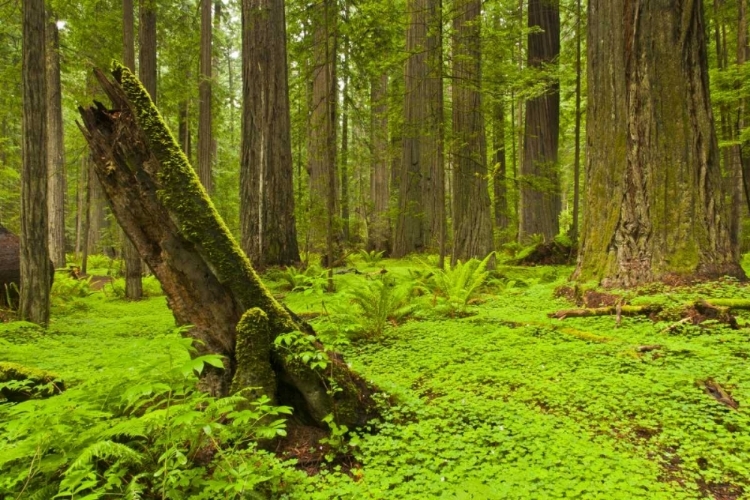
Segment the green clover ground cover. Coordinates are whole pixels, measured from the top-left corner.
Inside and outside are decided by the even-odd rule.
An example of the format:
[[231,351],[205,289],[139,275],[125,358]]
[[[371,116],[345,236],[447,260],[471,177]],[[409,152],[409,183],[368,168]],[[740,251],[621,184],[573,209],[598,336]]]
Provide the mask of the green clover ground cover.
[[[566,280],[571,268],[499,268],[480,292],[456,315],[456,308],[441,308],[440,292],[431,287],[429,264],[415,260],[356,262],[360,274],[336,275],[337,294],[291,292],[280,283],[275,288],[295,312],[321,314],[310,322],[333,344],[337,344],[353,367],[393,397],[383,419],[366,432],[353,433],[344,448],[360,464],[351,469],[323,462],[317,476],[288,472],[275,498],[739,498],[750,492],[750,418],[745,407],[750,400],[750,346],[747,329],[733,330],[715,323],[702,327],[666,321],[655,323],[644,317],[624,318],[618,327],[614,317],[548,319],[546,313],[572,306],[552,294]],[[70,383],[92,376],[117,380],[126,371],[167,363],[175,326],[163,296],[135,304],[96,293],[58,304],[48,334],[26,324],[0,324],[0,359],[58,372]],[[389,286],[400,287],[413,283],[410,317],[389,320],[381,334],[359,334],[354,290],[362,291],[384,266],[388,271]],[[650,295],[631,297],[633,303],[657,302],[669,308],[700,297],[750,297],[750,289],[729,281],[686,289],[653,288]],[[699,382],[711,377],[741,403],[739,412],[722,405],[705,393]],[[638,352],[642,345],[660,345],[658,350]],[[749,321],[740,314],[741,325]]]

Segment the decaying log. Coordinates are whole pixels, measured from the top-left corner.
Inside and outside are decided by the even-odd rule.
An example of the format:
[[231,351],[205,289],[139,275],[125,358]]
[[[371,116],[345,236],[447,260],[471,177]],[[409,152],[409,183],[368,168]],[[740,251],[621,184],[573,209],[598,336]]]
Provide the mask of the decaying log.
[[647,306],[635,306],[625,305],[617,306],[613,306],[594,308],[587,308],[563,310],[549,313],[548,317],[552,318],[563,319],[570,317],[583,317],[602,316],[617,315],[626,316],[649,315],[660,311],[660,307],[651,305]]
[[[172,136],[146,91],[127,68],[115,64],[112,81],[101,70],[95,70],[96,77],[114,106],[111,110],[97,102],[95,107],[78,108],[83,122],[79,125],[89,144],[95,163],[95,171],[118,221],[140,255],[160,282],[177,322],[194,326],[187,333],[198,340],[199,354],[214,353],[224,356],[224,368],[204,371],[201,387],[212,394],[221,395],[250,387],[267,396],[275,403],[292,406],[297,417],[303,421],[320,425],[327,414],[333,414],[337,422],[348,425],[361,425],[374,415],[373,387],[349,369],[341,356],[325,352],[325,368],[313,367],[274,345],[274,341],[279,335],[300,331],[309,333],[311,329],[288,312],[267,290],[216,211],[189,162]],[[309,348],[322,353],[324,347],[313,338]]]

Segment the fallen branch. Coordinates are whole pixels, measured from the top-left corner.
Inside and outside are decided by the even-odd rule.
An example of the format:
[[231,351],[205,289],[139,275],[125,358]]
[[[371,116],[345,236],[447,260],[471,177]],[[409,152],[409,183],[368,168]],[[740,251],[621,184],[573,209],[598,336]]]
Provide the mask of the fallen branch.
[[701,382],[701,383],[704,388],[705,392],[724,405],[735,410],[739,409],[739,403],[732,398],[720,385],[711,378],[709,378]]
[[616,315],[627,316],[648,315],[659,312],[662,308],[659,306],[651,305],[639,306],[624,305],[620,306],[613,306],[594,308],[586,308],[562,310],[547,314],[551,318],[564,319],[570,317],[584,317],[605,316]]

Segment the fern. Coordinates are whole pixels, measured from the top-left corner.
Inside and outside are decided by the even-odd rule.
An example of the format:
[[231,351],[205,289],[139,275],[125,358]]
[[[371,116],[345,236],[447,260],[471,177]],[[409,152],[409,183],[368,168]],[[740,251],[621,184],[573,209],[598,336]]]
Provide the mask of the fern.
[[367,337],[376,337],[381,335],[389,323],[396,323],[408,315],[413,311],[414,306],[409,304],[409,298],[411,294],[411,287],[407,284],[398,285],[394,281],[385,279],[379,279],[363,284],[350,290],[348,294],[351,302],[362,312],[358,316],[361,326],[361,332]]
[[448,312],[452,316],[465,313],[470,301],[475,298],[482,286],[486,281],[489,275],[487,267],[495,252],[492,252],[481,261],[477,259],[471,259],[465,262],[458,261],[452,269],[446,262],[445,268],[436,270],[430,278],[428,284],[436,297],[441,297]]

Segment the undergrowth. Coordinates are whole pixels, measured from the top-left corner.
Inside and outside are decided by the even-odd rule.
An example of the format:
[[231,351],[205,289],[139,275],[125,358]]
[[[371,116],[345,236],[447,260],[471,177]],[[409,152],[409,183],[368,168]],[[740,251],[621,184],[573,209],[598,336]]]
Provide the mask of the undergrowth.
[[[750,492],[750,420],[745,407],[750,399],[747,329],[733,330],[717,322],[695,325],[637,317],[604,317],[549,319],[546,313],[572,306],[552,293],[573,271],[565,267],[520,268],[500,265],[489,271],[478,260],[440,271],[432,260],[379,260],[377,274],[362,257],[356,265],[363,271],[335,275],[337,293],[331,295],[306,284],[301,289],[276,275],[268,282],[292,310],[307,317],[328,343],[342,351],[351,367],[381,388],[383,417],[361,430],[334,428],[320,445],[331,451],[311,477],[295,469],[294,463],[257,448],[256,438],[283,433],[283,410],[236,397],[215,400],[195,391],[195,369],[211,359],[190,361],[163,297],[155,296],[134,304],[79,284],[61,282],[55,292],[57,304],[48,331],[27,323],[0,324],[0,359],[58,373],[69,388],[60,396],[13,405],[0,403],[0,497],[4,497],[74,498],[349,498],[476,498],[745,498]],[[622,293],[631,304],[654,303],[673,308],[699,298],[750,298],[750,288],[731,279],[688,287],[655,286]],[[711,378],[741,404],[737,411],[708,395],[701,382]],[[280,337],[277,349],[288,349],[297,337]],[[750,321],[748,313],[738,313],[741,326]],[[350,458],[344,468],[334,450]]]

